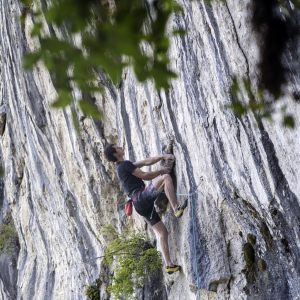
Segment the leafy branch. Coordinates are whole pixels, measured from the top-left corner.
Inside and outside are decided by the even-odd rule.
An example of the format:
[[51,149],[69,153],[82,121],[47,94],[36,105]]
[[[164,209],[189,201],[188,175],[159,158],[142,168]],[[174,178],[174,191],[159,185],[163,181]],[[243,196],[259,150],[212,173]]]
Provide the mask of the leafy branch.
[[[181,12],[181,7],[172,0],[157,0],[149,2],[145,0],[134,0],[130,1],[122,0],[113,1],[97,0],[56,0],[51,2],[41,1],[41,6],[37,0],[21,0],[25,5],[21,19],[24,23],[27,18],[31,18],[34,24],[31,35],[39,41],[40,46],[38,50],[28,54],[25,58],[24,65],[26,69],[30,69],[41,60],[49,71],[58,94],[53,106],[59,108],[63,108],[74,105],[79,107],[84,113],[91,116],[95,119],[100,119],[104,116],[96,107],[85,98],[83,94],[91,94],[103,91],[103,85],[99,77],[102,71],[115,84],[119,83],[123,69],[132,66],[138,81],[153,80],[157,89],[168,89],[170,80],[176,78],[176,74],[170,70],[168,52],[170,44],[166,29],[170,15],[174,12]],[[76,102],[73,97],[75,89],[80,91],[83,97]],[[183,30],[176,30],[173,34],[182,34]],[[77,113],[73,111],[73,117]]]
[[105,235],[109,235],[113,240],[109,243],[104,255],[104,264],[112,266],[115,261],[114,274],[112,280],[112,284],[109,288],[109,290],[113,295],[115,299],[127,299],[135,293],[138,289],[142,288],[147,278],[157,269],[162,267],[162,263],[160,254],[155,247],[152,246],[143,233],[138,233],[131,230],[125,230],[119,235],[114,231],[111,225],[107,225],[101,232]]
[[[258,92],[253,91],[250,80],[245,78],[239,80],[235,77],[233,80],[233,84],[231,85],[230,92],[232,103],[226,107],[232,109],[234,114],[238,117],[244,115],[250,111],[252,111],[259,125],[261,124],[263,117],[272,121],[272,115],[274,112],[274,107],[271,102],[271,100],[266,97],[262,89],[258,89]],[[287,108],[286,105],[281,107],[282,121],[282,125],[291,128],[295,128],[295,123],[294,118],[291,114],[287,112]]]
[[[172,32],[167,32],[167,25],[171,15],[182,13],[182,9],[174,0],[134,0],[130,1],[122,0],[56,0],[51,2],[44,0],[21,0],[24,4],[22,22],[30,18],[33,23],[31,34],[37,41],[39,49],[27,55],[24,62],[25,68],[30,69],[42,61],[50,73],[52,80],[57,91],[57,99],[52,105],[57,108],[71,107],[72,114],[75,127],[79,131],[79,123],[77,115],[80,108],[84,114],[97,119],[103,118],[103,114],[91,96],[103,91],[104,81],[119,85],[124,68],[131,67],[134,71],[137,79],[141,82],[148,80],[153,80],[157,89],[169,89],[170,81],[177,76],[170,68],[169,49],[171,36],[185,33],[180,27]],[[275,0],[265,1],[253,0],[252,5],[245,9],[250,10],[252,27],[256,33],[260,56],[260,62],[257,67],[259,72],[258,81],[258,93],[263,92],[265,96],[261,100],[258,94],[257,99],[246,105],[241,100],[233,104],[233,111],[262,111],[262,116],[269,115],[273,112],[276,101],[284,96],[288,96],[286,86],[289,80],[298,70],[298,63],[295,63],[300,31],[297,21],[299,16],[300,0]],[[294,127],[294,118],[283,109],[283,123],[287,126]],[[294,91],[292,97],[295,102],[299,102],[299,91]],[[210,4],[214,0],[205,0]],[[215,0],[221,2],[226,0]]]

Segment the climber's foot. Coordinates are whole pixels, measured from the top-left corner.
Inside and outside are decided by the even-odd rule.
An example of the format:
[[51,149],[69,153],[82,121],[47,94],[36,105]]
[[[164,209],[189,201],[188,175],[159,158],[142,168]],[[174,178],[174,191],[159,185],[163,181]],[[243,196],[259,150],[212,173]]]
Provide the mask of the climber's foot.
[[184,209],[186,208],[188,203],[188,199],[185,199],[182,205],[178,206],[177,212],[173,214],[178,218],[180,218],[183,214]]
[[181,266],[175,265],[171,267],[169,266],[166,267],[167,274],[168,273],[170,275],[177,271],[181,270]]

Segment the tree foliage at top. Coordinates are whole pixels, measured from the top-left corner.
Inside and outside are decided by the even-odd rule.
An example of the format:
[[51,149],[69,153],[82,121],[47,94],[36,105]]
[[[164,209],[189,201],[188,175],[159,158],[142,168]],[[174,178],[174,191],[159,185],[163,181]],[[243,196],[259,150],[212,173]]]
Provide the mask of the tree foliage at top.
[[281,0],[267,0],[263,1],[257,0],[252,0],[253,10],[252,20],[253,28],[259,33],[259,42],[261,57],[259,67],[261,75],[260,82],[261,88],[267,89],[277,100],[283,92],[284,94],[283,88],[289,79],[290,73],[292,71],[298,71],[296,70],[291,70],[287,64],[292,62],[284,56],[288,56],[288,51],[292,54],[297,52],[299,40],[299,16],[300,0],[294,0],[289,1]]
[[[115,84],[119,81],[124,67],[132,66],[138,80],[142,82],[148,79],[154,80],[157,89],[168,88],[170,79],[175,78],[176,74],[170,70],[168,54],[169,46],[169,37],[166,33],[166,28],[169,17],[174,12],[180,12],[181,8],[172,0],[155,0],[150,2],[138,0],[118,0],[114,1],[108,0],[60,0],[48,1],[42,0],[41,8],[37,0],[21,0],[25,5],[21,19],[24,21],[29,14],[33,19],[34,25],[31,34],[39,39],[40,48],[36,51],[27,55],[25,61],[25,68],[31,68],[39,61],[43,61],[50,73],[55,87],[58,92],[58,97],[53,106],[62,108],[74,104],[72,93],[75,88],[79,88],[83,95],[101,91],[102,87],[97,71],[100,67]],[[95,105],[83,97],[79,101],[79,106],[85,114],[90,115],[94,118],[102,118],[102,113],[95,111]],[[179,35],[180,30],[172,32]]]
[[[288,84],[299,71],[300,62],[298,56],[300,29],[300,13],[299,15],[300,4],[300,0],[293,0],[289,1],[283,0],[252,0],[250,7],[252,10],[252,28],[256,31],[258,44],[260,51],[260,61],[258,67],[258,91],[254,91],[250,78],[245,77],[241,80],[238,78],[234,78],[231,90],[233,102],[231,106],[234,112],[237,116],[241,116],[251,110],[259,121],[263,118],[271,118],[275,110],[275,103],[285,95],[290,96],[295,102],[299,102],[300,98],[300,94],[299,90],[294,90],[290,95],[286,88]],[[282,106],[283,125],[294,128],[295,124],[294,116],[288,111],[286,105]],[[248,101],[243,100],[246,94]]]
[[[74,124],[79,129],[76,113],[77,105],[85,114],[97,119],[104,117],[102,112],[98,111],[96,105],[86,95],[101,91],[103,86],[99,76],[99,69],[105,72],[108,78],[115,84],[120,81],[122,70],[128,66],[132,66],[138,80],[142,82],[149,79],[153,80],[157,89],[168,89],[171,79],[176,77],[175,73],[170,70],[168,52],[170,43],[169,39],[172,34],[183,34],[183,29],[167,33],[167,24],[171,13],[182,13],[182,8],[172,0],[128,0],[20,0],[25,4],[22,16],[23,22],[29,14],[34,24],[31,34],[39,39],[40,47],[37,51],[28,54],[25,61],[25,68],[31,68],[39,61],[43,61],[50,72],[54,84],[59,96],[53,106],[63,108],[70,105],[72,109]],[[295,54],[298,50],[300,30],[299,21],[300,0],[252,0],[249,6],[245,7],[250,12],[252,23],[252,28],[256,31],[260,50],[260,62],[258,66],[258,86],[254,86],[249,77],[233,79],[233,85],[231,90],[233,102],[231,106],[238,116],[252,110],[258,118],[270,117],[274,111],[276,101],[286,94],[286,85],[299,70],[299,60]],[[284,124],[293,128],[294,122],[293,118],[283,107]],[[74,102],[74,88],[80,89],[82,97]],[[300,92],[294,89],[291,97],[299,103]],[[250,93],[252,97],[247,100],[243,99]],[[207,4],[214,1],[206,0]],[[224,2],[226,0],[214,0]]]

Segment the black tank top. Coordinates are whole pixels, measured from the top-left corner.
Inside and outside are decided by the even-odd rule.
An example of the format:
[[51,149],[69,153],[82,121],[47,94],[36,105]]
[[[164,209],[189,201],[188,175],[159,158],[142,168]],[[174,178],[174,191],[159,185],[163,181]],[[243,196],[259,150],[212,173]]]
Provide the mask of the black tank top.
[[128,161],[122,161],[117,163],[117,175],[121,184],[123,189],[128,196],[128,197],[132,198],[136,193],[144,189],[145,185],[143,180],[131,174],[137,168],[132,162],[127,160]]

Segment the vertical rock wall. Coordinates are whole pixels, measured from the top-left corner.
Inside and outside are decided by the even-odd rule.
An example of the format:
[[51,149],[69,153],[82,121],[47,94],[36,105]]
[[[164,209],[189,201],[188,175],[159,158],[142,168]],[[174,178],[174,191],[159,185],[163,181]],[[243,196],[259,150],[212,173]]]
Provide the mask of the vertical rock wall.
[[[124,212],[125,197],[116,178],[115,167],[104,160],[103,150],[107,142],[118,143],[124,147],[128,159],[135,160],[165,152],[170,145],[176,158],[175,173],[177,193],[188,194],[200,184],[193,197],[194,223],[191,202],[182,219],[178,220],[173,216],[169,206],[161,216],[170,233],[171,258],[183,267],[182,272],[173,276],[174,284],[169,286],[170,277],[160,270],[138,294],[140,299],[197,299],[196,257],[202,299],[297,299],[300,295],[300,271],[299,260],[300,242],[299,133],[298,129],[291,131],[274,124],[264,123],[260,129],[251,114],[240,119],[224,108],[231,101],[228,91],[233,75],[248,76],[255,81],[258,53],[255,37],[251,30],[246,0],[239,3],[230,0],[225,4],[206,5],[203,1],[182,2],[184,17],[174,15],[169,27],[183,27],[187,29],[187,36],[173,38],[171,51],[172,65],[179,75],[168,92],[157,93],[152,83],[138,84],[130,70],[125,70],[119,87],[111,87],[100,73],[99,78],[107,87],[104,94],[96,97],[96,104],[106,113],[104,122],[94,122],[89,118],[80,115],[81,136],[76,136],[69,110],[55,111],[49,107],[56,95],[49,75],[42,65],[28,73],[22,70],[22,55],[38,46],[30,36],[31,19],[23,27],[16,21],[22,10],[17,0],[0,3],[0,55],[1,73],[0,77],[1,105],[6,108],[6,127],[0,139],[0,154],[5,173],[0,182],[1,210],[2,219],[10,209],[19,235],[20,249],[16,266],[9,266],[9,260],[1,257],[0,295],[6,299],[84,299],[85,287],[100,277],[101,299],[108,299],[107,286],[109,271],[102,266],[100,259],[92,259],[103,255],[106,244],[104,237],[97,238],[103,225],[111,222],[117,230],[132,227],[145,231],[155,243],[156,238],[153,232],[136,213],[129,219]],[[294,114],[299,117],[299,107],[289,99],[285,99]],[[295,73],[292,89],[299,90],[299,76]],[[195,230],[196,248],[194,244],[193,226]],[[7,281],[7,273],[15,275]]]

